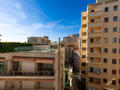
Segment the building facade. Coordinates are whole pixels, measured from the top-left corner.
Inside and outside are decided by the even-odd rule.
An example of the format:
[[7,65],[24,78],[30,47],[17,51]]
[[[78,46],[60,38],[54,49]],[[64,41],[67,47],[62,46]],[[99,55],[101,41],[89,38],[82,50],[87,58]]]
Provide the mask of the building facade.
[[81,77],[83,81],[86,81],[86,60],[87,62],[86,53],[86,38],[87,40],[86,36],[87,22],[87,12],[82,12],[81,15],[81,24],[80,37],[80,67]]
[[[87,48],[83,50],[86,50],[86,66],[85,64],[86,69],[83,74],[82,71],[83,70],[81,67],[81,71],[82,77],[85,73],[86,77],[86,84],[87,90],[120,90],[120,70],[119,66],[120,60],[120,30],[119,32],[120,26],[119,27],[120,19],[119,13],[120,9],[120,0],[97,0],[98,2],[94,4],[88,5],[86,13],[86,25],[83,24],[83,20],[82,22],[82,26],[84,26],[86,26],[86,42],[85,47]],[[83,37],[82,35],[83,27],[81,29],[81,39],[82,41]],[[81,41],[81,49],[82,49],[82,48],[83,42]],[[83,61],[83,57],[79,60],[82,62]],[[83,54],[82,50],[81,50],[81,55]],[[82,18],[84,18],[84,15],[82,15]],[[81,66],[82,68],[82,65]]]
[[78,49],[79,47],[79,34],[74,34],[70,35],[66,37],[65,36],[63,40],[64,46],[65,47],[73,47],[74,49]]
[[64,86],[62,85],[64,85],[63,80],[64,82],[63,74],[64,70],[63,67],[64,65],[62,59],[58,58],[59,55],[62,55],[61,52],[52,53],[34,52],[13,52],[9,53],[0,53],[0,89],[3,90],[24,90],[28,89],[33,90],[63,90]]
[[46,44],[50,45],[51,41],[50,41],[48,36],[43,36],[45,37],[28,37],[28,43],[37,44]]

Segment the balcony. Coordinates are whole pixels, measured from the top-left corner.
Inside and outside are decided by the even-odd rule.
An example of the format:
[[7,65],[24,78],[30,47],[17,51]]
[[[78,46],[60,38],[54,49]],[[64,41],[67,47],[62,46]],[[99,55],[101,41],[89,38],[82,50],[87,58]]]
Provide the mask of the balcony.
[[86,47],[86,43],[82,43],[81,47]]
[[83,37],[82,35],[82,40],[86,40],[86,35],[84,35]]
[[41,71],[39,72],[0,72],[0,77],[3,76],[54,76],[54,72],[52,71]]
[[102,63],[91,62],[87,62],[87,66],[90,67],[98,68],[102,66]]
[[102,47],[102,43],[90,43],[89,41],[88,46],[89,47]]
[[92,53],[90,52],[89,51],[87,56],[90,57],[101,57],[101,53],[97,52]]
[[[102,85],[94,83],[90,82],[88,82],[88,86],[91,87],[97,88],[97,89],[102,87],[100,86]],[[101,90],[102,89],[100,89],[100,90]]]
[[88,27],[101,27],[102,25],[101,21],[98,22],[90,23],[89,22]]
[[103,10],[98,10],[100,11],[90,12],[89,12],[88,16],[90,17],[94,17],[101,16],[103,13],[102,14]]
[[[19,76],[6,76],[8,77],[4,76],[0,76],[0,81],[5,81],[3,80],[8,81],[23,81],[21,80],[30,81],[36,81],[49,82],[54,82],[55,78],[56,77],[50,76],[44,76],[38,77],[40,76],[33,76],[35,77],[31,76],[27,77],[29,76],[21,76],[23,77]],[[20,90],[21,90],[21,89],[20,88]]]
[[101,76],[101,74],[97,74],[90,72],[88,72],[88,77],[91,77],[92,76],[96,78],[100,78]]
[[102,37],[102,33],[100,32],[95,32],[97,33],[94,32],[92,33],[88,33],[88,37]]

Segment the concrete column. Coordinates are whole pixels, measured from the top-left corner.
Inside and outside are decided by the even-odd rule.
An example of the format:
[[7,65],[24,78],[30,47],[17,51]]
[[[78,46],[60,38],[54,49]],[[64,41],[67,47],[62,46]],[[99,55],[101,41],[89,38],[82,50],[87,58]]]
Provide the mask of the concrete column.
[[6,81],[5,88],[9,89],[12,88],[13,84],[12,85],[12,81]]
[[19,81],[19,88],[22,89],[22,81]]
[[35,81],[35,89],[39,89],[40,87],[40,82],[39,81]]
[[37,63],[35,63],[35,72],[37,72]]
[[19,62],[19,71],[22,72],[22,62]]
[[8,68],[8,61],[6,61],[5,64],[5,71],[9,71],[7,70]]
[[12,60],[8,60],[6,66],[6,68],[8,72],[12,71],[12,67],[13,69],[12,64]]

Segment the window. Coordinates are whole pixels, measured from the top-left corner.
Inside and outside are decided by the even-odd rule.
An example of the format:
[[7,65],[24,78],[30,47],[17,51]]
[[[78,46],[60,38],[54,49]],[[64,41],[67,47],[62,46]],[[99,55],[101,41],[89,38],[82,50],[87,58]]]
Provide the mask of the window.
[[107,58],[104,58],[104,63],[107,63]]
[[[47,64],[43,63],[37,63],[37,70],[38,72],[45,71],[45,72],[50,71],[54,71],[53,68],[54,67],[53,64],[49,64],[45,63]],[[50,73],[52,74],[48,74],[49,75],[52,75],[53,77],[54,73]],[[44,74],[46,75],[48,75],[46,74]]]
[[119,75],[120,73],[120,68],[119,70]]
[[95,60],[92,58],[90,58],[90,62],[93,62]]
[[90,78],[90,82],[93,82],[93,78]]
[[90,39],[90,43],[94,43],[94,39]]
[[113,18],[113,21],[117,21],[118,19],[117,15],[116,17],[115,15]]
[[107,83],[107,79],[103,79],[103,82],[106,83]]
[[13,71],[19,71],[19,62],[13,62]]
[[116,64],[116,59],[112,59],[112,64]]
[[103,90],[108,90],[104,88]]
[[107,73],[107,69],[103,69],[103,72]]
[[113,50],[112,48],[112,53],[117,53],[117,49],[115,47]]
[[81,63],[82,66],[86,66],[86,63]]
[[119,85],[120,83],[120,78],[119,80]]
[[113,7],[114,12],[115,11],[119,8],[118,7],[117,5]]
[[83,20],[86,20],[86,16],[83,16]]
[[108,49],[106,48],[104,48],[104,53],[107,53],[108,51]]
[[113,27],[113,32],[117,32],[117,27]]
[[90,32],[94,32],[93,28],[92,30],[91,28]]
[[108,12],[109,8],[107,6],[104,11],[107,12]]
[[91,10],[91,12],[94,12],[94,10]]
[[82,27],[85,28],[86,26],[86,24],[83,24]]
[[90,52],[94,52],[94,48],[90,48]]
[[104,32],[108,32],[108,28],[104,28]]
[[114,80],[112,80],[112,85],[116,85],[116,81]]
[[5,69],[5,62],[0,61],[0,72],[3,72]]
[[88,72],[93,72],[93,68],[92,67],[88,67]]
[[82,48],[82,50],[86,50],[86,48]]
[[86,58],[86,55],[82,55],[82,58]]
[[109,20],[107,16],[105,19],[104,17],[104,22],[108,22]]
[[95,19],[91,19],[90,23],[91,21],[93,24],[94,20]]
[[108,38],[104,38],[104,43],[108,43]]
[[116,75],[116,70],[112,70],[112,74]]
[[86,74],[86,71],[81,71],[82,74]]
[[117,43],[117,38],[115,36],[112,41],[113,43]]

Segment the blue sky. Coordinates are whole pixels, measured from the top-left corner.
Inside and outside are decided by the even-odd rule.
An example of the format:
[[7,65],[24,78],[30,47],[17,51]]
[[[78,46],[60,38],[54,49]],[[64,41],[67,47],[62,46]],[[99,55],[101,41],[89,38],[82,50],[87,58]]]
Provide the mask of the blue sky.
[[2,41],[12,41],[16,42],[20,41],[23,42],[27,40],[27,37],[32,36],[43,36],[45,35],[49,36],[50,39],[54,41],[59,37],[63,38],[65,36],[75,33],[79,33],[80,28],[80,24],[81,12],[86,10],[87,4],[95,3],[96,0],[0,0],[0,34],[2,34],[2,38],[1,36]]

